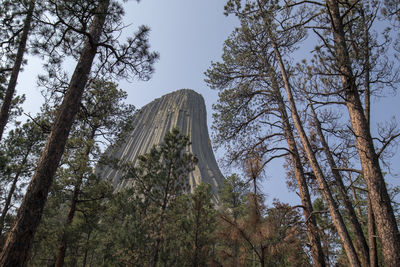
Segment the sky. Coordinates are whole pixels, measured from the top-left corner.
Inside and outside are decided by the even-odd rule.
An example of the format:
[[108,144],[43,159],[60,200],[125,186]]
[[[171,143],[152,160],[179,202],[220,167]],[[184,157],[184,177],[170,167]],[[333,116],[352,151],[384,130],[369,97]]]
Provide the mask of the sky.
[[[209,132],[211,136],[212,110],[212,104],[216,103],[218,96],[217,92],[208,88],[204,81],[204,73],[209,67],[211,62],[220,60],[222,53],[223,42],[237,25],[237,20],[233,17],[227,17],[223,14],[224,0],[143,0],[139,2],[129,0],[125,5],[125,23],[132,25],[124,30],[127,35],[136,31],[138,26],[143,24],[149,26],[151,30],[149,37],[151,49],[160,53],[160,59],[155,65],[155,72],[151,80],[146,82],[136,81],[130,83],[126,81],[117,81],[120,88],[128,92],[127,102],[139,108],[155,99],[173,91],[186,88],[194,90],[203,95],[207,107]],[[280,201],[295,204],[299,204],[299,197],[293,192],[288,192],[285,182],[285,172],[282,167],[282,162],[276,161],[267,168],[265,174],[266,178],[262,184],[263,190],[267,197],[267,203],[271,203],[274,198],[279,198]],[[36,86],[36,76],[41,67],[41,62],[36,58],[28,57],[28,64],[20,77],[20,81],[17,88],[17,93],[25,93],[27,100],[24,105],[25,112],[34,113],[38,111],[43,100]],[[399,95],[384,99],[374,99],[373,104],[378,106],[380,111],[371,114],[374,122],[390,118],[393,114],[400,118],[400,110],[398,104],[400,100]],[[390,177],[390,182],[400,185],[399,178]],[[223,158],[223,151],[217,151],[217,160]],[[397,155],[394,160],[394,165],[400,165],[400,159]],[[400,174],[400,166],[396,166],[395,171]],[[228,174],[222,169],[224,174]]]

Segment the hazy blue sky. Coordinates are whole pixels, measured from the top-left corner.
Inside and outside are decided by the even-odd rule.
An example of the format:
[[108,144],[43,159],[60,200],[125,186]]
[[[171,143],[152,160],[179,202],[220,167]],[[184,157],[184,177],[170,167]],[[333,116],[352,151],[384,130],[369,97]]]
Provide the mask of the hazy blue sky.
[[[224,17],[223,12],[224,0],[142,0],[139,4],[132,0],[125,3],[126,19],[126,24],[133,24],[124,33],[135,32],[138,25],[144,24],[151,27],[150,38],[151,48],[159,52],[161,57],[155,66],[155,72],[152,79],[147,82],[138,82],[128,83],[124,81],[119,81],[119,87],[127,91],[129,95],[127,102],[133,104],[138,108],[167,93],[184,88],[192,89],[203,95],[207,106],[208,114],[208,125],[211,126],[211,107],[217,100],[217,92],[210,90],[204,82],[204,71],[210,66],[210,62],[219,60],[222,54],[223,42],[234,28],[237,22],[234,17]],[[29,58],[29,63],[22,75],[17,89],[19,93],[24,92],[27,96],[27,100],[24,106],[26,112],[38,112],[42,100],[39,89],[36,88],[36,76],[41,67],[40,60]],[[263,184],[264,191],[267,195],[269,204],[275,197],[285,202],[298,203],[298,198],[295,193],[288,193],[285,183],[285,176],[281,162],[275,162],[266,171],[266,180]],[[395,115],[400,119],[399,96],[373,102],[378,103],[380,111],[372,114],[375,121]],[[400,160],[398,155],[393,164],[399,173]],[[223,152],[218,152],[217,158],[223,157]],[[400,185],[399,179],[389,179]]]

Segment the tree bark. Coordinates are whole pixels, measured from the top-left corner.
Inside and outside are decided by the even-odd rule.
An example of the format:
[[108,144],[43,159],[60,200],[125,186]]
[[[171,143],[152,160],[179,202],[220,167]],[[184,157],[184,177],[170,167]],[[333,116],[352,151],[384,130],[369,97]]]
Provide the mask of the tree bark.
[[299,135],[307,157],[318,183],[321,188],[322,193],[330,212],[334,224],[341,239],[347,256],[351,266],[361,266],[357,255],[343,219],[339,212],[337,204],[333,198],[332,194],[318,163],[307,136],[302,125],[292,93],[291,88],[284,64],[277,46],[274,40],[271,32],[268,33],[272,43],[277,61],[278,61],[282,76],[284,85],[288,99],[293,121]]
[[[365,19],[365,15],[363,9],[361,9],[361,15],[363,23],[364,47],[363,51],[364,51],[365,80],[364,81],[364,108],[366,120],[369,128],[370,128],[370,113],[371,109],[370,92],[370,58],[369,35],[369,31]],[[376,238],[375,218],[374,217],[371,200],[368,193],[367,199],[368,197],[368,216],[367,220],[368,224],[368,235],[370,266],[373,267],[378,267],[378,258]]]
[[27,161],[29,155],[31,151],[31,148],[29,148],[24,156],[24,157],[18,170],[14,177],[12,185],[8,194],[7,197],[6,201],[4,205],[2,213],[0,217],[0,237],[1,237],[4,227],[4,221],[10,207],[11,202],[13,194],[14,194],[17,184],[18,181],[22,171],[23,165],[25,165]]
[[353,230],[355,242],[355,247],[358,253],[361,265],[366,267],[370,265],[369,262],[369,250],[363,231],[356,214],[352,204],[349,198],[344,184],[340,173],[337,168],[336,164],[331,153],[329,146],[322,131],[321,123],[318,118],[313,105],[307,94],[309,102],[310,109],[312,113],[314,121],[315,127],[319,136],[320,141],[333,176],[340,196],[342,200],[350,220],[350,224]]
[[366,117],[361,102],[355,81],[351,66],[349,54],[347,48],[343,24],[339,9],[338,3],[334,0],[326,0],[327,5],[331,21],[331,25],[336,54],[336,58],[340,72],[342,84],[345,91],[345,99],[353,130],[356,140],[356,144],[365,180],[366,180],[373,211],[375,218],[378,233],[382,243],[382,250],[386,267],[397,266],[400,261],[400,235],[385,183],[380,166],[378,157],[376,153]]
[[164,239],[162,235],[163,231],[164,223],[164,218],[167,207],[168,202],[168,198],[172,173],[173,165],[171,164],[168,168],[168,173],[167,171],[166,179],[167,183],[165,188],[164,189],[164,196],[163,196],[161,208],[160,213],[160,220],[157,231],[158,231],[157,236],[154,252],[152,266],[155,267],[157,266],[159,259],[159,255],[160,247]]
[[18,48],[14,64],[6,91],[3,103],[1,107],[0,116],[0,139],[1,141],[4,131],[7,124],[10,112],[12,101],[14,95],[19,73],[22,65],[24,53],[25,53],[26,45],[31,26],[32,19],[36,0],[31,0],[28,7],[27,14],[25,19],[21,37]]
[[[275,71],[268,62],[268,60],[263,60],[266,64],[271,81],[280,114],[284,132],[284,135],[288,145],[296,179],[303,208],[303,212],[305,219],[305,223],[307,227],[307,233],[311,248],[311,252],[313,260],[313,265],[319,267],[324,267],[326,266],[324,254],[322,249],[321,242],[315,217],[313,211],[312,203],[301,160],[294,136],[292,126],[289,121],[289,117],[286,110],[286,106],[280,90],[279,84],[277,80]],[[262,12],[264,12],[263,6],[257,1],[258,5]]]
[[77,201],[80,191],[81,181],[77,181],[79,182],[74,186],[74,189],[73,194],[69,210],[64,228],[60,241],[60,244],[58,250],[55,267],[62,267],[64,263],[65,256],[67,248],[67,232],[66,228],[71,224],[75,214]]
[[370,199],[368,195],[368,232],[369,250],[370,266],[373,267],[378,267],[378,255],[377,251],[376,232],[374,215],[372,209],[372,204]]
[[18,211],[17,217],[0,256],[0,266],[26,266],[29,252],[34,235],[40,222],[50,186],[64,150],[67,139],[76,114],[78,110],[82,95],[86,85],[91,68],[97,49],[97,44],[100,38],[104,24],[110,0],[105,0],[100,2],[89,32],[91,40],[86,39],[80,58],[77,64],[65,96],[61,105],[57,113],[56,118],[35,172],[22,203]]
[[55,265],[57,267],[61,267],[63,266],[67,248],[67,229],[71,224],[73,220],[75,213],[76,209],[76,205],[77,205],[83,179],[89,158],[90,153],[93,147],[93,141],[95,134],[96,130],[93,129],[90,136],[88,140],[89,143],[86,146],[86,148],[83,154],[84,157],[80,163],[78,170],[77,180],[75,184],[67,217],[61,238]]
[[310,242],[313,261],[314,266],[322,267],[326,266],[317,225],[314,214],[310,195],[303,168],[295,139],[293,134],[293,130],[289,120],[284,101],[280,91],[278,82],[277,82],[275,74],[271,73],[270,77],[272,81],[272,85],[279,110],[283,127],[285,138],[287,142],[294,170],[295,176],[298,186],[303,209],[308,238]]

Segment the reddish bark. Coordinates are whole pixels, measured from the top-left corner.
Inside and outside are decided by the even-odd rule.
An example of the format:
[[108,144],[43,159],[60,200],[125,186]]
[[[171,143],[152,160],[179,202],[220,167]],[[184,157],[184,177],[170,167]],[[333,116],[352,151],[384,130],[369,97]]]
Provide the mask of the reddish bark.
[[327,205],[332,217],[332,220],[343,244],[346,254],[351,266],[361,266],[357,255],[343,219],[338,209],[337,204],[333,198],[332,194],[323,174],[304,129],[301,122],[292,93],[292,91],[286,71],[282,58],[271,32],[269,32],[269,36],[273,45],[276,59],[278,61],[282,76],[284,85],[286,91],[293,121],[299,135],[308,160],[313,170],[313,172],[321,189],[322,195]]
[[336,59],[341,75],[341,79],[345,94],[345,99],[353,130],[356,140],[356,144],[365,180],[366,180],[373,211],[375,218],[378,233],[382,243],[382,250],[386,266],[397,266],[400,261],[400,234],[397,225],[392,207],[380,166],[378,157],[375,150],[367,119],[363,109],[351,66],[350,59],[347,47],[342,18],[340,14],[338,2],[334,0],[326,0],[327,5],[331,21],[331,25],[336,54]]
[[81,187],[89,159],[89,156],[92,150],[93,146],[93,141],[95,134],[96,130],[93,129],[89,138],[84,152],[83,153],[83,158],[82,158],[78,168],[76,180],[67,217],[64,228],[61,238],[55,265],[57,267],[61,267],[63,266],[67,248],[67,229],[71,224],[75,215],[76,207],[78,203],[78,199],[81,191]]
[[273,73],[271,76],[272,84],[274,91],[283,126],[284,133],[291,156],[291,160],[293,165],[295,177],[298,185],[301,200],[303,208],[303,212],[307,229],[308,238],[310,242],[313,261],[314,266],[322,267],[326,266],[324,255],[322,248],[317,225],[314,214],[310,195],[303,168],[295,139],[293,134],[293,130],[289,120],[284,101],[280,91],[278,83]]
[[20,40],[14,64],[6,91],[6,92],[1,109],[0,114],[0,140],[1,140],[5,128],[7,124],[10,112],[12,101],[17,83],[18,77],[21,67],[28,37],[31,27],[31,23],[35,6],[35,0],[30,0],[29,5]]
[[354,234],[355,247],[358,253],[359,258],[362,266],[369,266],[369,248],[366,241],[361,225],[358,219],[353,206],[347,194],[345,186],[343,182],[342,177],[337,167],[332,155],[328,144],[322,131],[322,127],[320,122],[318,119],[311,100],[309,100],[310,107],[314,120],[315,128],[317,131],[322,147],[323,148],[329,165],[337,187],[338,192],[342,200],[346,210],[349,217],[350,224]]
[[100,1],[95,17],[89,30],[90,40],[86,39],[80,58],[77,64],[65,96],[61,105],[57,112],[56,118],[35,172],[22,203],[18,211],[16,220],[9,234],[2,252],[0,256],[0,266],[26,266],[29,252],[34,235],[40,222],[50,186],[64,150],[67,139],[76,114],[78,110],[81,99],[91,68],[97,49],[97,44],[100,38],[105,20],[110,0]]

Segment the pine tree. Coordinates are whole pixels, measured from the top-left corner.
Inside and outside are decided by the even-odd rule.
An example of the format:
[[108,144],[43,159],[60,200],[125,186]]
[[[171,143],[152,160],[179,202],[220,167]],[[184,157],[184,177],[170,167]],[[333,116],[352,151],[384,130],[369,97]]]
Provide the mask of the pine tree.
[[189,237],[189,248],[191,248],[186,255],[182,255],[187,259],[190,259],[188,266],[209,266],[215,256],[213,252],[213,248],[216,242],[215,236],[216,218],[216,211],[214,210],[214,206],[212,202],[212,198],[211,185],[203,183],[197,186],[194,193],[190,196],[190,200],[188,222],[190,229],[187,233]]
[[9,132],[7,138],[4,139],[2,145],[3,159],[5,160],[4,165],[1,169],[1,180],[4,197],[3,201],[1,203],[0,230],[0,236],[3,236],[7,215],[16,208],[30,176],[31,176],[39,156],[38,152],[43,148],[45,139],[47,134],[36,124],[41,118],[35,118],[36,122],[29,121]]
[[30,32],[31,26],[36,0],[30,0],[28,6],[26,13],[26,17],[24,21],[23,27],[21,31],[21,35],[18,42],[18,48],[12,69],[3,101],[0,112],[0,140],[2,139],[3,133],[9,118],[16,86],[19,73],[22,65],[27,43],[28,36]]
[[236,230],[229,225],[223,222],[223,217],[229,217],[235,226],[237,224],[239,219],[245,216],[246,212],[245,213],[246,207],[245,205],[246,201],[246,197],[249,191],[249,185],[234,173],[233,175],[226,177],[223,182],[223,186],[220,192],[221,207],[220,212],[220,219],[219,228],[216,235],[219,239],[219,244],[222,248],[218,252],[221,260],[223,264],[228,264],[232,266],[239,266],[240,251],[241,241]]
[[140,156],[135,166],[125,163],[120,164],[125,172],[124,180],[128,178],[132,187],[117,193],[114,200],[110,201],[106,210],[105,217],[100,220],[100,227],[103,235],[100,239],[100,249],[94,253],[102,259],[103,264],[122,264],[147,266],[160,264],[173,265],[178,263],[183,264],[182,252],[187,244],[187,237],[178,225],[190,227],[188,213],[192,212],[188,196],[182,195],[189,193],[188,178],[189,174],[193,169],[197,160],[192,154],[188,153],[189,138],[181,134],[175,127],[171,132],[166,134],[162,143],[151,148],[149,152]]
[[165,135],[164,141],[160,144],[159,148],[153,147],[148,154],[140,156],[137,167],[128,169],[127,177],[132,178],[135,185],[136,194],[144,196],[144,201],[147,202],[149,216],[153,216],[153,222],[154,232],[152,237],[154,241],[151,265],[156,266],[159,260],[159,254],[163,244],[163,235],[166,212],[171,202],[179,195],[188,191],[188,182],[187,178],[190,172],[194,169],[194,165],[197,160],[192,154],[184,153],[185,149],[190,145],[188,137],[180,134],[178,129],[174,128],[173,130]]
[[[139,40],[128,40],[128,44],[123,49],[123,54],[114,47],[109,47],[107,43],[103,42],[102,35],[107,33],[112,34],[113,25],[121,18],[117,14],[109,15],[117,5],[110,5],[110,0],[99,1],[89,18],[90,24],[84,30],[85,40],[78,51],[79,59],[61,104],[57,111],[52,129],[27,192],[18,212],[17,219],[9,235],[0,257],[0,264],[22,266],[26,265],[34,234],[39,224],[53,178],[64,150],[67,139],[80,104],[83,92],[87,83],[96,54],[105,49],[112,49],[114,53],[104,62],[103,67],[108,63],[115,66],[112,73],[116,75],[125,76],[129,73],[146,79],[152,71],[151,65],[158,56],[148,52],[146,31],[142,31]],[[80,8],[77,4],[68,6],[67,0],[62,7],[69,7]],[[55,24],[55,26],[60,25],[65,28],[70,29],[65,23]],[[70,18],[72,22],[74,13]],[[112,58],[116,60],[111,64]],[[110,36],[110,40],[116,39]]]
[[[212,63],[212,67],[206,72],[208,78],[206,82],[213,88],[221,91],[219,102],[215,107],[217,111],[215,118],[215,126],[218,131],[217,142],[226,145],[231,161],[244,161],[255,152],[260,154],[261,166],[265,166],[271,161],[280,157],[289,156],[294,170],[307,226],[314,264],[325,267],[323,255],[313,212],[311,199],[299,150],[300,149],[296,141],[292,123],[289,116],[284,98],[281,91],[283,86],[281,82],[279,69],[266,27],[256,10],[256,3],[251,1],[242,8],[237,1],[227,1],[226,11],[237,16],[241,23],[241,27],[237,28],[225,43],[222,62]],[[283,32],[279,39],[281,47],[290,51],[296,43],[300,42],[304,37],[304,32],[300,29],[294,28],[289,32]],[[263,3],[273,12],[277,12],[279,6],[274,3]]]
[[[104,141],[99,139],[111,140],[116,139],[123,127],[130,119],[133,115],[133,107],[122,102],[126,97],[126,93],[117,89],[115,84],[102,80],[95,80],[90,84],[83,97],[82,106],[78,116],[78,121],[75,125],[76,130],[70,140],[75,139],[71,145],[73,147],[78,147],[77,151],[72,150],[70,161],[68,163],[70,171],[66,173],[73,189],[68,213],[65,224],[66,229],[72,224],[75,214],[81,193],[81,188],[85,186],[87,177],[91,177],[92,168],[91,163],[97,161],[100,153],[96,153],[99,149],[97,142]],[[62,266],[66,254],[68,233],[65,230],[60,239],[60,244],[56,262],[56,266]],[[95,197],[89,196],[85,196],[89,201],[91,197],[97,201],[101,201]]]

